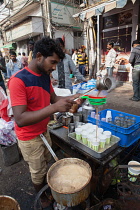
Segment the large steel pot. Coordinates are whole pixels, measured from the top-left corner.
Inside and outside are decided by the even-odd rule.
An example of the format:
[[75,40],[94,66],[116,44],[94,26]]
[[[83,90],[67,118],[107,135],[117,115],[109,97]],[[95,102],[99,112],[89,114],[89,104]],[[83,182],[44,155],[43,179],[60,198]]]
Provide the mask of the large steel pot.
[[[65,158],[58,161],[51,166],[47,174],[47,182],[49,186],[51,189],[52,194],[56,202],[60,204],[61,205],[69,207],[78,205],[79,204],[87,199],[90,193],[90,181],[92,176],[92,172],[90,167],[89,164],[84,161],[80,159],[74,158]],[[80,165],[86,169],[89,174],[89,178],[87,182],[84,186],[77,190],[77,189],[74,191],[68,193],[70,194],[60,192],[62,191],[57,191],[57,190],[53,188],[52,184],[50,183],[50,179],[52,176],[56,171],[59,168],[66,165],[70,164],[72,163]]]

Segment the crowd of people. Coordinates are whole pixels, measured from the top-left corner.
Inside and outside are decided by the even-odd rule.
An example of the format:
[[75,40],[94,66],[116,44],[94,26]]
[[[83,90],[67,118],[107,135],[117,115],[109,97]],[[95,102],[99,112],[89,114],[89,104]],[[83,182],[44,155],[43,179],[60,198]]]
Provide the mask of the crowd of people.
[[[75,76],[75,81],[79,82],[83,82],[86,81],[85,77],[89,70],[88,59],[87,55],[85,51],[86,48],[83,45],[77,49],[73,50],[73,52],[72,56],[67,52],[69,51],[65,48],[65,44],[62,38],[56,38],[55,42],[59,45],[65,54],[65,55],[64,59],[59,62],[56,67],[56,71],[55,71],[51,74],[50,75],[52,84],[54,87],[70,89],[72,85],[72,81],[70,77],[71,74],[74,78]],[[14,51],[10,51],[9,58],[9,60],[7,56],[3,57],[1,51],[0,52],[0,85],[4,90],[6,93],[6,89],[4,79],[10,79],[11,76],[21,69],[29,65],[33,58],[33,53],[35,41],[30,40],[28,44],[28,56],[26,56],[25,52],[20,53],[19,51],[18,56]],[[140,88],[139,73],[139,59],[140,55],[139,50],[139,45],[140,45],[138,40],[135,40],[132,45],[133,49],[131,53],[130,59],[129,61],[132,65],[133,69],[132,73],[133,87],[134,94],[132,98],[129,100],[138,101],[140,100],[139,90]],[[116,60],[117,54],[117,53],[114,48],[114,43],[110,41],[107,45],[107,48],[105,61],[106,75],[109,76],[113,76],[113,72]],[[136,66],[135,68],[133,67]]]

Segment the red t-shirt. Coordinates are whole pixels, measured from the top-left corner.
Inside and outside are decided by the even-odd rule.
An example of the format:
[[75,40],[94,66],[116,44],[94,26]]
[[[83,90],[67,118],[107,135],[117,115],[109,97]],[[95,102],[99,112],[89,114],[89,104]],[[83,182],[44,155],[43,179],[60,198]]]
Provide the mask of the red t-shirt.
[[[11,103],[12,107],[22,105],[27,105],[27,111],[36,111],[50,105],[50,94],[54,91],[51,85],[50,79],[49,75],[43,74],[38,74],[34,72],[27,67],[25,67],[25,68],[19,71],[11,77],[8,84],[10,92]],[[15,131],[18,138],[20,140],[26,141],[34,138],[40,134],[46,131],[48,122],[49,121],[49,117],[37,123],[32,125],[22,127],[18,127],[17,123],[16,125],[15,123]]]

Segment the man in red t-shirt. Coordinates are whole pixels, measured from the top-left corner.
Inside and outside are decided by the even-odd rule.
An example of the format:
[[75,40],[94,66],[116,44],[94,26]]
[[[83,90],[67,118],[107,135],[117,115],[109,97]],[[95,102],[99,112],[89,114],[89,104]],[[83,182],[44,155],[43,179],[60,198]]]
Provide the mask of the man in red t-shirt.
[[[29,66],[19,71],[11,77],[8,84],[10,92],[10,96],[15,120],[15,131],[18,139],[18,143],[24,158],[28,163],[31,174],[32,181],[37,192],[45,185],[45,179],[47,171],[47,163],[50,159],[50,154],[40,137],[42,133],[45,135],[50,145],[51,145],[50,137],[48,132],[46,132],[49,120],[49,116],[56,112],[66,112],[70,110],[72,106],[75,102],[73,100],[78,96],[62,97],[56,96],[50,82],[50,73],[57,68],[55,67],[59,61],[64,58],[64,54],[60,47],[56,45],[55,41],[47,37],[45,37],[40,40],[36,42],[34,49],[33,55],[33,59],[30,63]],[[44,193],[41,197],[42,208],[48,207],[49,203],[45,194]]]

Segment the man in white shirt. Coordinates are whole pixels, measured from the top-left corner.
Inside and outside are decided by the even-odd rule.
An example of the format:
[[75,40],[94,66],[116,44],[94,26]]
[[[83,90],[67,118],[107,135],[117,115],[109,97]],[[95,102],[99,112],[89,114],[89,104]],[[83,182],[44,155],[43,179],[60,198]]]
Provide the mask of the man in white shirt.
[[77,49],[73,51],[75,52],[72,54],[72,59],[75,65],[77,65],[77,58],[78,50]]
[[20,52],[19,51],[17,58],[21,63],[21,61],[22,57]]
[[108,43],[107,45],[108,53],[105,60],[105,65],[107,70],[107,74],[108,76],[112,76],[113,74],[114,65],[116,60],[117,53],[116,52],[113,48],[114,47],[114,43]]

